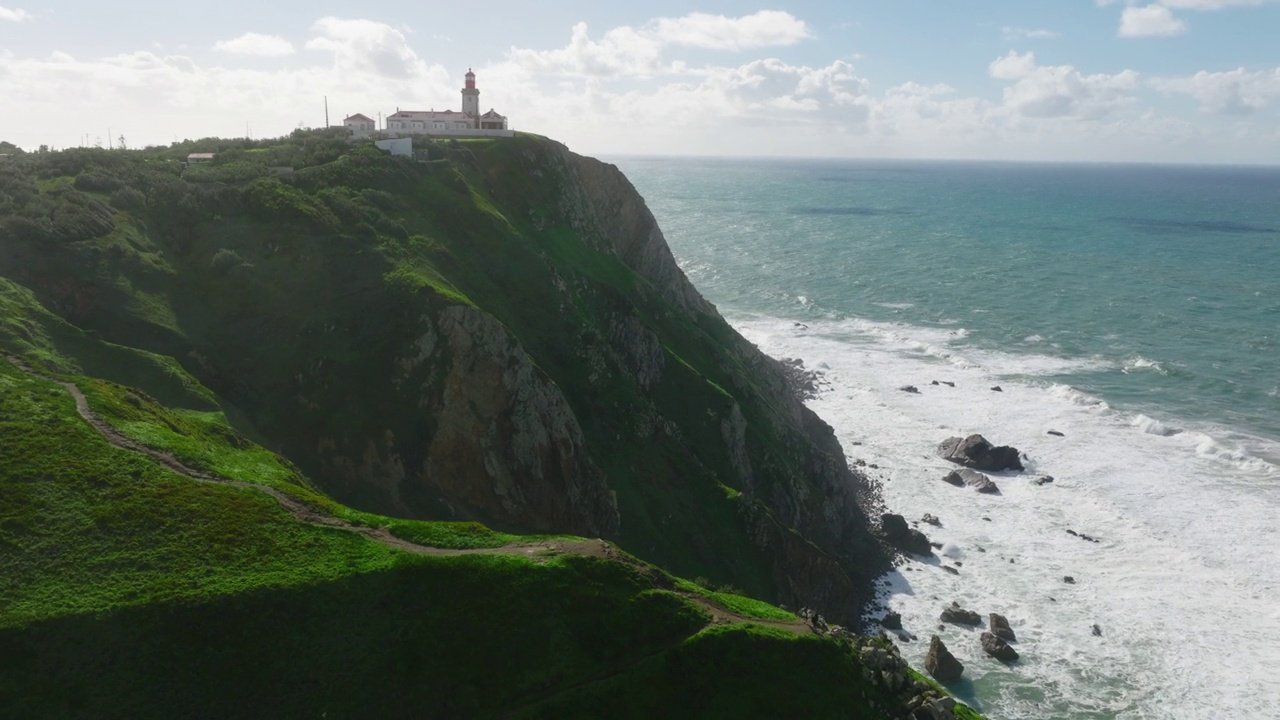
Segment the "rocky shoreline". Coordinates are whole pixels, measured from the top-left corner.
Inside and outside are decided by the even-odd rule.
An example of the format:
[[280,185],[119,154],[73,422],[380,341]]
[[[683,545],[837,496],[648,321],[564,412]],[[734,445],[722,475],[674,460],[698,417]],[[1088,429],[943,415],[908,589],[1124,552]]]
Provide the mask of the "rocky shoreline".
[[[938,682],[949,685],[959,682],[965,677],[966,668],[937,633],[950,626],[974,632],[970,641],[987,659],[1015,669],[1025,652],[1036,653],[1035,647],[1020,647],[1014,626],[1020,619],[1010,620],[1001,608],[986,608],[985,614],[962,606],[957,600],[940,604],[937,624],[931,626],[917,619],[917,628],[904,620],[902,613],[889,608],[886,596],[883,592],[877,605],[868,612],[864,630],[898,644],[909,644],[928,637],[928,650],[922,667]],[[996,482],[987,473],[1004,473],[1005,482],[1013,481],[1043,487],[1054,482],[1053,476],[1024,476],[1027,455],[1015,447],[995,445],[980,434],[975,433],[964,437],[948,437],[937,444],[935,456],[957,466],[939,479],[959,489],[999,496],[1001,492]],[[962,547],[932,541],[927,532],[945,527],[937,510],[923,513],[918,519],[909,520],[901,514],[885,511],[880,516],[879,537],[897,552],[896,572],[912,572],[919,565],[934,566],[954,576],[961,576],[964,561],[957,559]],[[1069,528],[1067,533],[1087,542],[1098,543],[1099,539]],[[906,385],[897,390],[913,395],[922,394],[918,385]],[[1096,622],[1089,630],[1094,637],[1102,637],[1102,628]],[[1062,578],[1063,585],[1076,584],[1075,576],[1067,575]],[[929,385],[955,387],[955,383],[935,381]],[[862,460],[853,460],[860,467],[877,467]],[[1061,431],[1047,430],[1049,436],[1066,437]],[[969,550],[986,554],[986,548],[976,545]],[[956,495],[957,506],[964,502],[963,496]],[[997,385],[992,391],[1003,392]],[[1008,563],[1017,565],[1011,556]]]

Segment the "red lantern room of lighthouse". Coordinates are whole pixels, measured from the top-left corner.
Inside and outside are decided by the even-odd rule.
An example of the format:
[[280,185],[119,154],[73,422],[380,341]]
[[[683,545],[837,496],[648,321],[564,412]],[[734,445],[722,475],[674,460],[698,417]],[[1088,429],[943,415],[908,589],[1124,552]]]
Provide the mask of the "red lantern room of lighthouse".
[[472,128],[479,128],[479,91],[476,87],[475,74],[470,68],[465,76],[465,85],[461,92],[462,94],[462,112],[467,116]]

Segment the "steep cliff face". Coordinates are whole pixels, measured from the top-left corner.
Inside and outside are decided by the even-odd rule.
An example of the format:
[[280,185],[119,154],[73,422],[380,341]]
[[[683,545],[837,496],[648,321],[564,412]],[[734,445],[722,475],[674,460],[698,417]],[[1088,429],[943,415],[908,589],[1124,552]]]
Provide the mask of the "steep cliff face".
[[[566,170],[574,179],[563,199],[564,213],[572,218],[580,236],[617,255],[634,271],[654,285],[666,301],[721,340],[723,350],[734,359],[721,364],[730,369],[736,395],[745,395],[773,410],[769,428],[791,447],[804,464],[782,469],[781,477],[772,477],[764,503],[777,523],[754,521],[757,542],[773,546],[774,572],[784,596],[830,607],[845,605],[857,595],[838,562],[827,556],[829,552],[854,567],[876,554],[867,541],[865,513],[859,501],[871,502],[869,480],[849,467],[832,429],[805,406],[782,365],[734,332],[725,330],[723,319],[692,285],[676,263],[660,227],[634,187],[616,167],[560,149]],[[757,496],[747,437],[748,424],[737,401],[722,422],[722,435],[741,489],[750,496]],[[800,541],[784,529],[798,528],[811,542]],[[734,367],[747,369],[749,378],[731,372]],[[618,350],[625,355],[631,342],[624,340]]]
[[[830,617],[852,620],[888,560],[867,529],[867,480],[850,470],[830,428],[804,406],[783,367],[736,334],[682,274],[644,200],[617,169],[541,138],[521,136],[508,140],[432,145],[430,162],[411,162],[362,148],[284,179],[194,186],[143,163],[111,169],[120,181],[150,195],[146,208],[115,208],[113,228],[88,227],[71,243],[35,232],[0,246],[0,272],[31,288],[47,308],[114,343],[174,357],[211,388],[244,429],[289,457],[337,498],[372,510],[409,517],[476,520],[510,531],[570,533],[613,538],[629,551],[688,577],[702,576],[781,603],[821,607]],[[102,171],[91,153],[64,171],[77,179]],[[48,202],[80,198],[70,189]]]
[[414,344],[423,351],[407,365],[430,362],[439,354],[444,373],[419,385],[423,409],[434,417],[437,429],[432,437],[424,438],[426,459],[420,470],[420,481],[462,514],[486,518],[499,527],[546,533],[555,532],[612,538],[618,530],[616,497],[608,488],[603,474],[589,457],[578,421],[560,390],[536,368],[514,338],[493,317],[468,306],[450,306],[437,315],[438,333],[431,329]]

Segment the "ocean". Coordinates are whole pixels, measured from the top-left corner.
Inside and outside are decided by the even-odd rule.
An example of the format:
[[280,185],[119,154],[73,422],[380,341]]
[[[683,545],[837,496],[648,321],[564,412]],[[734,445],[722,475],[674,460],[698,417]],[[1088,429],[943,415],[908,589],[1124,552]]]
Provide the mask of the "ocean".
[[[1280,168],[879,161],[812,161],[613,158],[645,197],[689,279],[743,335],[774,356],[798,358],[823,374],[825,390],[810,406],[834,427],[849,457],[882,483],[885,505],[911,520],[936,514],[942,526],[918,525],[943,548],[933,561],[908,563],[884,579],[883,603],[900,613],[913,640],[899,642],[904,656],[921,668],[930,637],[937,633],[967,669],[953,691],[993,719],[1280,717]],[[993,473],[1000,495],[983,495],[940,482],[950,467],[934,454],[938,442],[974,433],[1027,454],[1026,473]],[[1005,614],[1016,632],[1020,661],[1006,666],[983,655],[976,630],[938,623],[938,613],[953,600],[980,613]]]

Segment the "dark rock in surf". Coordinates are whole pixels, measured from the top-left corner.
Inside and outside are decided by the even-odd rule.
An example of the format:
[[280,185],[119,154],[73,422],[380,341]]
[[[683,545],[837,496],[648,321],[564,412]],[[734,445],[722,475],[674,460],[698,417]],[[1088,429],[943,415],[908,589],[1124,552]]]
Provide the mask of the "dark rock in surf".
[[987,654],[1003,662],[1009,662],[1019,659],[1019,654],[1009,644],[999,637],[990,632],[983,632],[980,638],[983,649]]
[[927,513],[921,518],[921,522],[938,527],[941,527],[940,519],[931,514]]
[[1066,584],[1075,584],[1075,580],[1073,576],[1064,576],[1062,581]]
[[1054,482],[1054,478],[1051,476],[1043,476],[1033,481],[1034,485],[1041,486]]
[[945,608],[940,615],[940,620],[954,624],[969,626],[978,626],[982,624],[980,615],[976,612],[962,608],[957,602],[953,602],[949,607]]
[[944,482],[960,487],[969,486],[981,493],[992,494],[999,494],[999,488],[989,477],[977,471],[966,468],[953,471],[943,478]]
[[954,575],[958,575],[960,574],[958,569],[954,567],[943,565],[942,569],[947,572]]
[[1003,615],[996,613],[989,613],[989,629],[991,633],[1003,640],[1010,642],[1016,642],[1016,635],[1010,626],[1008,620]]
[[999,386],[994,386],[990,389],[994,392],[1003,392],[1003,389]]
[[1065,434],[1059,431],[1053,430],[1047,430],[1047,434],[1059,437],[1065,437]]
[[1092,626],[1092,633],[1094,636],[1101,637],[1103,633],[1099,625],[1094,623]]
[[890,630],[902,630],[902,621],[900,613],[890,611],[886,613],[880,620],[879,624],[883,627]]
[[920,392],[918,388],[913,385],[907,385],[897,388],[901,391],[912,394],[919,394]]
[[940,444],[937,453],[944,459],[963,466],[983,471],[1024,470],[1018,449],[1007,446],[994,446],[978,433],[965,438],[952,437]]
[[932,676],[940,682],[950,682],[960,678],[964,669],[964,665],[952,655],[938,636],[935,635],[931,637],[929,650],[925,660],[925,669]]
[[922,555],[932,555],[932,549],[928,539],[922,532],[909,527],[905,518],[900,515],[887,513],[881,516],[881,533],[886,542],[899,549],[912,553]]

